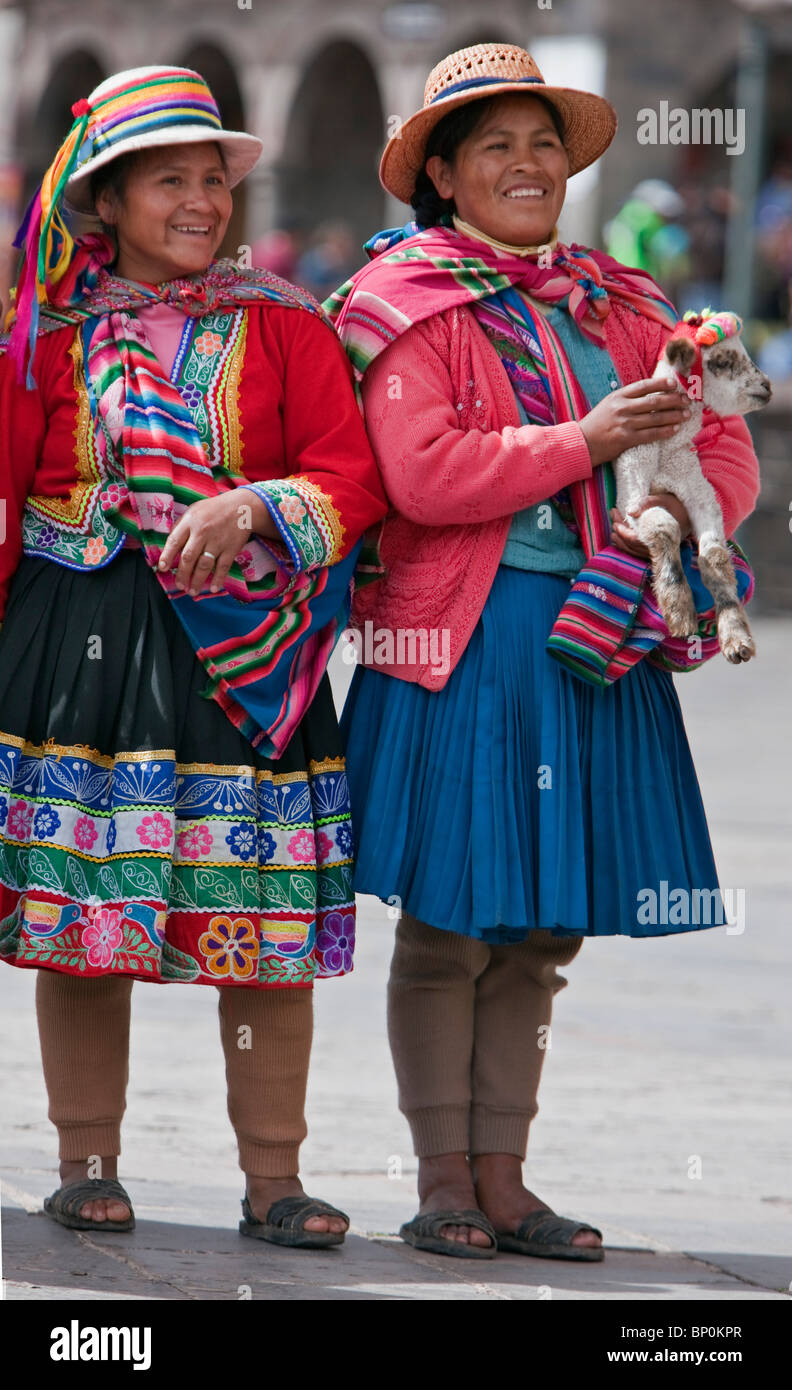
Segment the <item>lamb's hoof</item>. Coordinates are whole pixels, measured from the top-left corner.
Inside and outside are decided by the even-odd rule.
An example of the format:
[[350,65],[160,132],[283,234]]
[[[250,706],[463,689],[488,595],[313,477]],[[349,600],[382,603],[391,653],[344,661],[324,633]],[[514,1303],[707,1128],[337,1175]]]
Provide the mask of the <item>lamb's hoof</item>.
[[746,620],[741,609],[730,606],[726,611],[722,611],[718,619],[718,634],[720,648],[725,658],[735,665],[750,660],[756,653],[754,641]]
[[726,659],[735,664],[746,662],[756,655],[756,650],[754,642],[751,636],[744,633],[735,633],[721,643],[721,650]]

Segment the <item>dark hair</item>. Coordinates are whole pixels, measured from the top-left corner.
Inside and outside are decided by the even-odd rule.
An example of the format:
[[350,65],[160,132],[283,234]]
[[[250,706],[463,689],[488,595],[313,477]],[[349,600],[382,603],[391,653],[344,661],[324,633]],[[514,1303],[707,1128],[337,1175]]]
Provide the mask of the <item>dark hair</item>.
[[[90,177],[90,196],[93,205],[96,209],[97,198],[104,192],[111,191],[119,201],[123,199],[129,172],[138,164],[144,161],[152,147],[148,147],[142,150],[127,151],[95,170]],[[222,147],[219,143],[208,140],[207,143],[215,143],[223,167],[227,170],[227,163]],[[103,222],[103,230],[112,232],[112,228],[107,227]]]
[[129,171],[140,161],[141,151],[127,151],[95,170],[90,177],[90,196],[92,204],[96,208],[97,199],[103,192],[110,191],[120,200],[123,196]]
[[[418,175],[411,203],[415,213],[415,220],[424,227],[435,226],[444,217],[449,217],[455,210],[454,199],[442,199],[426,170],[426,160],[437,154],[448,163],[452,163],[458,148],[484,121],[500,97],[495,96],[477,100],[458,107],[442,118],[430,133],[424,156],[424,166]],[[525,94],[539,101],[548,110],[561,143],[565,143],[565,130],[562,116],[552,103],[534,92]]]

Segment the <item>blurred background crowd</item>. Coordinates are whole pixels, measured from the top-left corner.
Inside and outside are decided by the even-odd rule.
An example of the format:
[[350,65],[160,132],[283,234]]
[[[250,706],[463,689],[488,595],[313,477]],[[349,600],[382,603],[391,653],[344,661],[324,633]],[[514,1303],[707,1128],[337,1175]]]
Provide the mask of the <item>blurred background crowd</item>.
[[[570,180],[559,229],[564,240],[602,247],[623,262],[649,270],[679,309],[730,308],[744,316],[746,343],[775,384],[773,406],[750,421],[763,464],[764,490],[747,539],[764,553],[761,591],[765,607],[787,605],[792,412],[792,104],[789,96],[792,0],[665,0],[661,6],[637,6],[629,0],[360,0],[134,0],[0,0],[0,299],[6,307],[16,264],[11,242],[29,197],[72,122],[71,105],[110,73],[132,66],[169,61],[194,67],[210,82],[227,128],[249,130],[264,140],[265,152],[254,173],[240,186],[224,252],[266,266],[324,298],[364,261],[363,242],[383,227],[403,224],[412,213],[381,190],[376,173],[380,150],[398,123],[422,105],[424,80],[434,63],[453,50],[482,41],[520,43],[534,55],[547,81],[601,92],[613,102],[620,128],[604,159]],[[645,144],[637,137],[642,118],[663,102],[670,110],[745,111],[744,149],[731,149],[711,121],[707,139]]]

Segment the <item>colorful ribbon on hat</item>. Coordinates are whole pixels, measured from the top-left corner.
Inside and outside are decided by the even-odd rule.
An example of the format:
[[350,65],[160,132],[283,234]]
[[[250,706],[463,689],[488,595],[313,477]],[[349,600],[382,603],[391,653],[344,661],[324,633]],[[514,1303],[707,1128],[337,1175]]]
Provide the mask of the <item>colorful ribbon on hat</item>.
[[47,303],[75,304],[90,287],[68,278],[75,255],[75,243],[61,209],[66,186],[71,176],[95,154],[103,153],[122,142],[170,126],[207,125],[207,139],[222,126],[219,109],[204,79],[190,69],[163,68],[158,75],[127,79],[109,87],[92,101],[81,99],[72,106],[74,122],[29,205],[12,245],[24,252],[5,325],[11,332],[8,354],[15,363],[19,380],[23,379],[27,357],[27,387],[34,387],[32,370],[41,306]]
[[28,352],[27,386],[34,385],[31,372],[39,320],[39,306],[45,303],[68,271],[74,252],[74,240],[61,213],[61,201],[67,181],[76,168],[81,154],[94,143],[88,131],[93,109],[82,99],[73,105],[74,123],[31,201],[12,245],[23,252],[16,288],[11,293],[11,307],[6,318],[6,327],[12,329],[8,352],[16,367],[20,380],[24,372],[25,357]]

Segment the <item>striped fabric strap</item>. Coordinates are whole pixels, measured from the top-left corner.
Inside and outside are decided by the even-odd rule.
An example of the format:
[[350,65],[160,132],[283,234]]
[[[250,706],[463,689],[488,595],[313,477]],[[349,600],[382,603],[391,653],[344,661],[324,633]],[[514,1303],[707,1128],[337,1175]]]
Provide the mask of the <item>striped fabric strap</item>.
[[[107,484],[100,499],[106,514],[121,529],[140,539],[147,561],[173,606],[210,680],[201,695],[216,700],[232,722],[264,756],[279,758],[316,691],[334,641],[349,612],[352,578],[360,543],[334,565],[323,563],[327,552],[318,527],[311,570],[305,566],[306,551],[292,548],[302,563],[290,573],[267,544],[252,534],[233,562],[221,593],[211,594],[209,577],[202,592],[194,597],[175,587],[175,575],[157,565],[170,532],[188,506],[200,500],[216,498],[239,485],[222,469],[212,470],[188,405],[160,366],[139,320],[123,311],[88,321],[83,329],[86,376],[96,424],[96,445],[106,464]],[[308,508],[284,486],[279,511],[282,524],[288,520],[290,506],[307,515]]]
[[[666,669],[681,672],[696,668],[720,650],[712,597],[703,584],[692,545],[688,542],[681,547],[682,563],[700,619],[694,641],[670,637],[653,593],[650,565],[610,545],[610,510],[616,498],[615,474],[610,462],[594,469],[591,478],[573,483],[551,499],[564,514],[565,503],[571,504],[573,523],[587,558],[576,578],[548,637],[547,650],[578,677],[601,687],[612,684],[645,657]],[[531,310],[523,296],[513,292],[497,296],[498,307],[493,315],[492,298],[473,308],[485,328],[496,325],[503,335],[497,348],[527,414],[531,415],[532,368],[548,390],[557,424],[581,418],[589,409],[558,336],[542,315]],[[744,554],[735,543],[729,541],[740,600],[747,603],[753,591],[753,576]],[[533,422],[547,424],[542,401],[534,403]],[[531,348],[528,366],[519,374],[528,344]],[[502,319],[511,319],[511,332]]]

